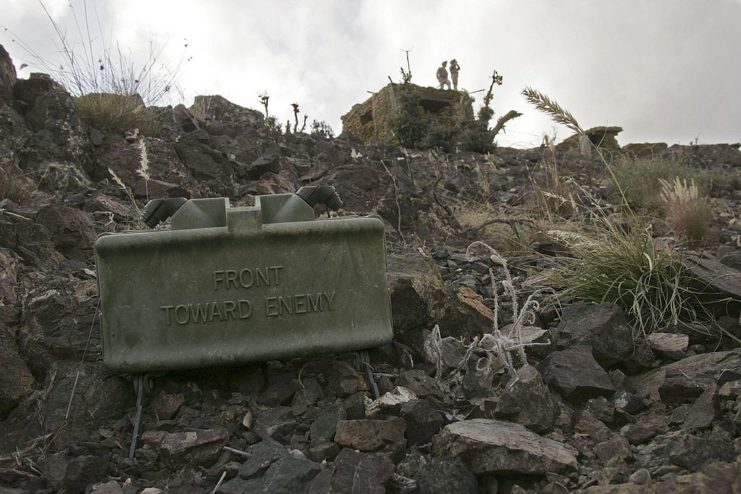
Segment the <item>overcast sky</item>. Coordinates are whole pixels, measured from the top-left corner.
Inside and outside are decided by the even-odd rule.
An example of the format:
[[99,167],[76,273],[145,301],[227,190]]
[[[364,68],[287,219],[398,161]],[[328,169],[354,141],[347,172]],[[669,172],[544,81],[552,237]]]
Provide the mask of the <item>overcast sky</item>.
[[[108,47],[117,45],[135,57],[147,57],[150,41],[165,48],[161,59],[174,67],[181,56],[192,57],[178,78],[188,105],[197,94],[219,94],[240,105],[260,109],[258,93],[270,93],[270,110],[284,121],[292,116],[290,104],[296,100],[311,119],[325,120],[340,134],[340,116],[392,79],[400,81],[399,67],[406,66],[403,49],[409,49],[414,84],[436,85],[435,72],[441,61],[456,58],[461,66],[459,85],[472,92],[487,87],[493,68],[504,76],[504,85],[496,88],[493,108],[499,116],[514,108],[525,115],[507,125],[506,134],[497,138],[501,146],[530,147],[540,144],[544,132],[563,140],[570,133],[536,112],[519,93],[529,85],[551,96],[574,114],[582,126],[619,125],[625,129],[617,138],[622,145],[631,142],[708,143],[741,141],[741,0],[472,0],[468,1],[398,0],[88,0],[89,19],[97,15]],[[18,68],[24,62],[31,66],[18,71],[22,78],[35,70],[33,60],[11,38],[21,40],[46,59],[54,58],[58,39],[37,0],[1,0],[0,42],[6,46]],[[84,24],[83,0],[43,0],[52,15],[71,40],[79,39],[73,18]],[[100,33],[97,22],[91,20],[93,35]]]

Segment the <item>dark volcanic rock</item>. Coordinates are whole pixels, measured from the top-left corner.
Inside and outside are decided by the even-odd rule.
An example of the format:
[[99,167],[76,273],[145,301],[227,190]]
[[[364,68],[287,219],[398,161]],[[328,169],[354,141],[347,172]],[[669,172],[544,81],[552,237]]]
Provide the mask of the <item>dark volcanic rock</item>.
[[34,379],[28,367],[23,359],[19,356],[14,336],[4,324],[0,321],[0,362],[2,362],[2,371],[0,374],[0,419],[4,418],[8,411],[15,407],[24,396],[30,394],[34,383]]
[[451,287],[447,287],[448,303],[443,316],[440,320],[440,327],[443,334],[457,337],[488,332],[493,326],[494,313],[488,306],[484,304],[483,297],[467,286]]
[[560,323],[557,329],[559,337],[558,344],[562,349],[572,345],[582,345],[591,346],[595,360],[605,367],[609,367],[621,362],[632,354],[634,349],[632,332],[623,312],[619,307],[613,304],[601,304],[591,305],[583,303],[579,303],[564,309]]
[[[42,406],[43,425],[46,431],[55,431],[61,428],[58,439],[62,444],[66,435],[86,434],[90,429],[95,430],[107,420],[122,418],[126,412],[134,403],[133,387],[121,377],[111,375],[100,363],[87,363],[59,361],[53,364],[48,376],[46,386],[51,387]],[[69,409],[69,418],[64,417]]]
[[645,401],[640,397],[628,391],[619,391],[613,398],[613,402],[615,409],[632,415],[638,413],[646,407]]
[[479,492],[476,477],[468,470],[460,459],[456,458],[452,459],[444,458],[433,458],[432,460],[424,464],[415,472],[413,477],[418,483],[420,494],[446,494],[450,493],[465,494],[476,494]]
[[88,185],[93,163],[91,156],[91,149],[86,130],[80,120],[75,102],[66,90],[47,75],[34,73],[27,79],[18,80],[14,87],[14,95],[19,109],[28,127],[32,131],[21,152],[21,167],[26,171],[34,171],[45,178],[39,184],[54,193],[63,190],[75,190]]
[[293,415],[290,407],[282,406],[276,406],[278,407],[265,409],[258,412],[255,419],[254,431],[263,439],[270,439],[278,441],[282,443],[287,443],[296,427],[296,421]]
[[671,449],[669,457],[670,461],[676,465],[690,470],[697,471],[708,461],[712,460],[733,461],[736,457],[736,455],[733,443],[728,436],[720,432],[714,432],[707,438],[703,438],[692,436],[686,436],[682,437],[676,441]]
[[267,383],[265,388],[258,397],[258,401],[262,404],[273,407],[281,405],[288,404],[296,391],[300,388],[298,381],[293,373],[281,373],[268,376]]
[[412,400],[401,406],[401,415],[406,424],[406,437],[410,445],[419,444],[425,444],[431,441],[432,437],[441,429],[445,422],[444,415],[438,409],[431,400]]
[[108,464],[104,459],[97,456],[87,455],[72,457],[68,456],[63,453],[56,453],[48,458],[43,465],[42,469],[46,480],[50,486],[56,489],[64,489],[68,492],[85,492],[85,487],[104,477],[108,469]]
[[1,44],[0,47],[0,101],[6,100],[12,96],[14,86],[16,82],[16,71],[9,54]]
[[651,439],[656,436],[657,432],[655,428],[646,426],[641,424],[631,424],[626,426],[621,430],[621,434],[627,439],[630,444],[635,445],[642,444],[649,441]]
[[306,493],[310,483],[320,470],[319,465],[302,457],[294,456],[281,446],[270,442],[264,442],[251,447],[249,452],[252,456],[240,467],[239,475],[222,485],[217,492],[223,494],[279,493],[286,494]]
[[708,384],[708,380],[688,376],[680,372],[668,374],[664,381],[659,387],[659,394],[663,403],[672,406],[676,406],[686,402],[692,402],[703,393]]
[[0,223],[0,246],[7,248],[20,256],[25,264],[40,269],[50,268],[56,265],[63,257],[54,247],[49,230],[45,227],[25,217],[19,217],[4,215]]
[[215,122],[219,122],[229,126],[227,133],[233,136],[244,131],[244,127],[251,127],[262,122],[265,118],[261,112],[251,109],[242,107],[229,101],[224,97],[217,95],[199,95],[194,98],[194,102],[189,110],[200,120],[206,123],[206,127]]
[[547,357],[538,367],[546,384],[552,387],[564,397],[580,400],[598,396],[610,397],[614,393],[615,389],[607,373],[599,365],[593,357],[589,347],[577,347],[566,350],[554,352]]
[[717,386],[711,382],[700,397],[691,405],[683,422],[683,430],[692,431],[701,429],[705,429],[711,426],[717,414],[716,397]]
[[335,438],[337,423],[341,420],[345,420],[347,415],[343,407],[339,403],[335,403],[322,409],[319,414],[310,427],[310,436],[311,444],[313,445],[325,442],[330,442]]
[[575,451],[562,443],[540,436],[518,424],[486,419],[472,419],[448,425],[433,441],[433,448],[436,454],[448,457],[459,457],[474,474],[542,474],[575,469],[576,465]]
[[308,492],[312,494],[341,494],[345,493],[362,494],[384,494],[386,490],[384,485],[391,477],[394,472],[394,464],[383,455],[361,453],[347,448],[342,450],[330,467],[319,474],[313,481]]
[[275,153],[268,153],[258,158],[248,165],[240,167],[239,174],[251,180],[257,180],[267,173],[279,173],[281,169],[281,156]]
[[[683,383],[681,387],[689,391],[689,396],[680,400],[678,394],[676,401],[670,398],[673,403],[691,400],[699,396],[703,390],[697,390],[695,385],[691,384],[693,380],[706,379],[710,376],[720,375],[721,371],[730,375],[741,375],[741,350],[736,349],[724,352],[713,352],[691,356],[664,366],[631,379],[631,384],[635,389],[636,393],[642,396],[648,395],[654,400],[663,400],[660,388],[666,383],[667,379],[672,379],[681,375],[690,381],[683,381],[690,384],[688,389]],[[673,386],[682,382],[681,379],[669,384]],[[670,390],[664,389],[665,393]]]
[[49,206],[39,211],[36,221],[46,227],[51,234],[56,248],[66,256],[74,259],[87,260],[92,254],[93,245],[96,235],[94,224],[89,214],[78,209],[64,206]]
[[517,370],[516,374],[508,383],[497,405],[494,416],[506,418],[521,424],[535,432],[542,433],[550,431],[558,414],[558,408],[549,390],[536,368],[530,365],[526,365]]
[[446,298],[441,277],[435,264],[430,260],[415,252],[404,255],[391,254],[388,258],[388,277],[391,296],[392,313],[395,338],[419,352],[422,347],[422,331],[428,328],[432,320],[442,314]]

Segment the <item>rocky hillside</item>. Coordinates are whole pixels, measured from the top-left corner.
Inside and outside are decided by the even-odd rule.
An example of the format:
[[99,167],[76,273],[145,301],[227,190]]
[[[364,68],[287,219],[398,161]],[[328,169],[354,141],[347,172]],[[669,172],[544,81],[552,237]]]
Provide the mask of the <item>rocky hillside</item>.
[[[635,146],[631,152],[683,157],[694,172],[720,177],[709,189],[715,214],[703,257],[705,286],[726,298],[712,325],[651,327],[649,335],[636,334],[629,311],[610,303],[589,304],[565,297],[555,304],[537,295],[527,303],[553,255],[574,255],[544,234],[546,220],[533,208],[532,193],[548,163],[560,163],[564,175],[605,205],[610,198],[601,161],[573,150],[500,148],[492,155],[405,150],[393,145],[363,145],[348,134],[333,138],[271,131],[258,111],[240,107],[219,96],[199,96],[192,108],[147,108],[160,124],[156,132],[107,132],[85,122],[73,97],[46,75],[17,80],[10,56],[0,47],[0,394],[0,494],[76,492],[113,493],[281,493],[524,493],[741,492],[741,327],[739,320],[741,193],[738,188],[741,159],[737,146]],[[139,446],[129,459],[136,399],[131,376],[110,374],[102,364],[93,242],[100,233],[142,228],[137,211],[149,197],[229,197],[234,205],[251,205],[256,195],[289,192],[316,182],[334,185],[345,203],[339,215],[378,214],[386,224],[394,342],[369,351],[369,368],[355,355],[325,355],[232,368],[197,369],[153,375],[144,397]],[[466,247],[481,240],[504,254],[503,259],[482,246]],[[670,236],[665,223],[655,222],[655,235]]]

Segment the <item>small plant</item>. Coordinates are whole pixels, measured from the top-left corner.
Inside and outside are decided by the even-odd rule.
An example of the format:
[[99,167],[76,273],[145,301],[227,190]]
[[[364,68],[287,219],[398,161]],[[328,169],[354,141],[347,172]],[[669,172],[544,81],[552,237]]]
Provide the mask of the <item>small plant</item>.
[[113,180],[124,192],[127,196],[133,207],[136,213],[137,221],[140,222],[141,215],[141,211],[137,203],[132,191],[112,169],[108,168],[109,173],[110,173]]
[[[587,235],[557,230],[547,232],[551,237],[567,245],[571,251],[572,256],[553,258],[545,282],[548,286],[560,287],[560,295],[598,303],[609,302],[622,307],[631,319],[637,334],[645,334],[681,322],[692,324],[711,317],[693,286],[697,286],[697,280],[683,265],[681,252],[657,245],[652,239],[650,227],[632,210],[616,173],[601,153],[598,147],[593,147],[613,180],[613,185],[620,196],[625,224],[619,223],[598,205],[592,213],[591,224],[594,225]],[[580,135],[585,135],[574,116],[548,97],[528,87],[523,92],[526,98],[540,110],[552,117],[555,122],[563,124]]]
[[538,176],[531,176],[530,179],[533,185],[532,202],[536,210],[540,211],[544,218],[551,222],[558,218],[570,218],[577,209],[576,203],[572,189],[570,185],[560,174],[558,166],[555,162],[546,163],[542,168],[542,173]]
[[[300,112],[299,105],[298,103],[292,103],[291,105],[293,109],[294,117],[295,122],[294,123],[293,133],[303,133],[306,127],[306,123],[309,115],[304,114],[303,120],[303,124],[300,130],[298,128],[298,116]],[[290,121],[288,127],[290,129]]]
[[[270,131],[280,133],[282,132],[282,125],[278,121],[277,116],[268,116],[264,121],[266,126]],[[290,131],[290,121],[288,125],[287,131]]]
[[131,129],[138,129],[142,135],[157,136],[162,128],[162,123],[157,113],[145,107],[144,103],[138,95],[124,95],[105,93],[95,93],[84,95],[76,98],[76,103],[82,120],[92,127],[104,133],[119,135]]
[[667,220],[678,234],[691,243],[700,243],[706,236],[713,217],[713,212],[707,200],[700,192],[693,179],[688,183],[686,179],[675,178],[672,182],[660,179],[662,190],[661,195]]
[[259,100],[260,102],[263,106],[265,110],[265,115],[266,121],[269,117],[269,113],[268,111],[269,103],[269,99],[270,97],[267,92],[264,92],[259,95]]
[[487,121],[476,120],[475,121],[464,124],[459,134],[459,140],[460,148],[464,151],[474,152],[483,154],[492,153],[496,150],[496,145],[494,141],[496,133],[489,129]]
[[75,29],[68,35],[66,28],[55,21],[44,2],[40,1],[40,5],[56,35],[58,58],[48,58],[41,55],[10,30],[6,29],[15,44],[25,51],[30,59],[29,63],[49,74],[75,97],[93,93],[107,93],[127,96],[138,95],[150,106],[169,99],[174,95],[182,99],[182,94],[177,84],[177,79],[185,65],[191,58],[187,56],[188,40],[184,41],[184,49],[180,59],[174,67],[169,67],[161,61],[165,47],[157,47],[152,40],[149,44],[149,52],[143,63],[138,63],[132,54],[123,52],[118,45],[114,48],[106,43],[107,37],[94,6],[92,12],[84,0],[79,13],[74,1],[69,2]]
[[391,121],[391,129],[399,145],[406,148],[414,148],[418,146],[426,136],[429,130],[429,124],[423,120],[421,107],[418,100],[409,89],[402,87],[399,98],[399,114]]
[[[438,325],[436,326],[426,339],[424,346],[428,357],[436,366],[436,379],[450,385],[462,379],[461,370],[468,368],[468,361],[473,357],[476,349],[485,355],[478,358],[474,367],[477,372],[488,373],[499,364],[513,376],[516,370],[527,363],[525,348],[531,346],[550,345],[550,342],[539,343],[528,341],[523,337],[522,331],[525,326],[533,324],[536,318],[535,314],[540,308],[539,298],[553,291],[547,288],[540,289],[530,294],[521,306],[506,259],[485,242],[476,241],[469,245],[465,252],[468,257],[476,249],[483,248],[487,250],[493,266],[501,266],[504,276],[503,280],[497,281],[493,268],[489,268],[494,303],[492,327],[491,332],[475,337],[465,347],[466,351],[458,365],[446,375],[441,351],[443,342]],[[501,284],[503,294],[509,298],[512,306],[512,323],[501,329],[499,321],[500,302],[497,285]],[[455,340],[448,337],[444,339]]]
[[330,125],[325,121],[321,121],[313,120],[311,127],[311,135],[318,136],[326,138],[330,138],[334,137],[334,132]]
[[0,199],[8,199],[16,203],[21,204],[27,201],[31,195],[31,190],[23,176],[19,174],[12,173],[4,168],[0,166]]
[[552,260],[546,283],[550,286],[562,287],[561,295],[598,303],[610,302],[624,308],[633,323],[636,333],[644,335],[680,322],[694,323],[706,316],[706,312],[697,293],[690,287],[694,286],[694,278],[684,267],[680,253],[672,249],[659,246],[652,239],[649,228],[633,221],[627,229],[606,218],[595,218],[596,228],[589,236],[572,232],[548,231],[549,236],[569,247],[573,257],[560,257]]
[[151,177],[149,169],[149,164],[148,153],[145,140],[141,138],[139,142],[140,156],[140,165],[137,170],[137,174],[144,180],[145,188],[145,193],[146,201],[149,202],[148,183]]

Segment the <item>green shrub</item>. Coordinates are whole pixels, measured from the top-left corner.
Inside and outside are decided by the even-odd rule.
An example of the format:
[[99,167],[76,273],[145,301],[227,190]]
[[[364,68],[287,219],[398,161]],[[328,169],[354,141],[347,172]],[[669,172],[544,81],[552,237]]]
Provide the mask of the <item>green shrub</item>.
[[311,130],[310,134],[313,136],[318,136],[326,138],[330,138],[334,137],[334,132],[331,126],[325,121],[321,121],[313,120],[311,126]]
[[156,135],[161,131],[162,123],[159,115],[154,111],[145,107],[144,103],[138,95],[131,96],[105,93],[92,93],[75,98],[81,119],[90,126],[104,133],[119,135],[130,129],[138,128],[141,134],[150,136]]
[[399,102],[400,106],[398,114],[391,120],[391,129],[399,145],[408,148],[419,148],[422,142],[426,137],[429,130],[429,124],[422,119],[422,110],[417,99],[408,89],[402,89],[400,93]]
[[651,237],[649,228],[632,221],[627,228],[603,217],[597,221],[598,228],[590,235],[581,235],[570,232],[556,231],[547,232],[550,236],[566,244],[574,257],[553,258],[552,269],[547,272],[547,286],[563,288],[562,295],[597,303],[608,302],[618,305],[626,311],[638,333],[648,334],[679,322],[691,324],[706,316],[706,311],[697,293],[690,287],[695,286],[694,279],[682,263],[681,252],[657,245]]
[[496,145],[494,141],[495,133],[488,128],[488,124],[484,121],[479,120],[469,123],[463,127],[458,137],[461,150],[466,151],[484,154],[488,153],[492,153],[496,150]]
[[426,134],[419,144],[419,149],[434,149],[442,151],[446,153],[450,153],[454,151],[457,138],[459,132],[457,127],[445,126],[434,122],[428,126]]

